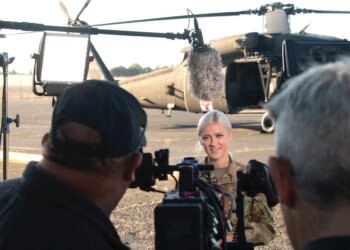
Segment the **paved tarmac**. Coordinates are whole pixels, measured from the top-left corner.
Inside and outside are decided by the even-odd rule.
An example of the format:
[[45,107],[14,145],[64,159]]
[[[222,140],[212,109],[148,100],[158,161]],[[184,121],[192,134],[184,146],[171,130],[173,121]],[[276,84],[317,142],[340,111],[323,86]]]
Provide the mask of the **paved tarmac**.
[[[20,114],[20,126],[16,127],[14,123],[10,123],[10,130],[8,143],[9,147],[9,159],[10,163],[7,167],[8,178],[16,177],[21,175],[25,163],[31,160],[39,160],[41,157],[41,139],[44,133],[49,132],[52,109],[52,97],[35,96],[31,90],[31,80],[28,76],[19,78],[9,76],[9,82],[8,107],[8,117],[14,118],[16,114]],[[161,110],[147,109],[148,119],[148,127],[146,133],[148,143],[144,151],[153,153],[157,150],[167,148],[170,150],[169,164],[177,164],[182,158],[191,156],[200,157],[204,155],[203,152],[195,152],[194,148],[198,140],[196,133],[196,126],[201,114],[197,114],[180,111],[172,111],[172,117],[166,117],[166,110],[163,114]],[[273,140],[273,134],[260,133],[260,124],[261,112],[247,112],[243,114],[228,115],[232,123],[234,139],[231,148],[234,158],[242,163],[246,163],[251,159],[255,159],[266,162],[269,155],[274,153]],[[2,167],[3,146],[2,140],[0,157]],[[1,166],[0,174],[3,171]]]

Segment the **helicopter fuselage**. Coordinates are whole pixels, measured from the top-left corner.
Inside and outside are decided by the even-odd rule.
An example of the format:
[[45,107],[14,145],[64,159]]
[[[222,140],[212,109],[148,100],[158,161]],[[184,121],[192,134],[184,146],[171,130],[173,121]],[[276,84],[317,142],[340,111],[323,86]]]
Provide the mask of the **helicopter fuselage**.
[[225,84],[221,96],[211,101],[198,100],[190,94],[189,87],[189,80],[187,64],[188,56],[191,46],[183,48],[184,58],[182,62],[176,66],[163,69],[133,77],[128,79],[119,81],[119,85],[137,97],[143,107],[166,110],[181,110],[198,113],[207,111],[211,109],[217,109],[230,114],[236,113],[243,109],[261,107],[261,104],[268,102],[273,95],[278,89],[282,83],[281,74],[283,71],[282,45],[285,40],[290,40],[312,42],[322,42],[343,41],[342,39],[326,36],[307,34],[296,34],[292,33],[282,34],[260,34],[256,32],[226,37],[220,39],[212,40],[209,44],[219,52],[221,56],[223,65],[222,70],[225,77]]

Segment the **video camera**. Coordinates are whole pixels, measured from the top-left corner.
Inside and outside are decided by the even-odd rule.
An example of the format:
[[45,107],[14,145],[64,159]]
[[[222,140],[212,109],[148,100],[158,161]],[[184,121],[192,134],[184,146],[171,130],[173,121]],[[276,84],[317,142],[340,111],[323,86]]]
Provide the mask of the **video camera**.
[[[165,194],[162,203],[157,205],[154,212],[155,220],[155,247],[157,250],[186,249],[196,250],[227,249],[254,249],[253,243],[246,241],[244,229],[243,199],[245,195],[252,197],[259,193],[265,194],[270,207],[275,206],[278,202],[274,187],[266,165],[255,160],[249,161],[248,165],[247,172],[237,171],[237,196],[233,198],[232,203],[236,203],[237,224],[234,231],[234,240],[226,242],[226,231],[232,231],[232,226],[221,204],[218,193],[218,187],[205,180],[200,177],[200,173],[214,170],[214,165],[202,165],[193,157],[187,157],[183,159],[176,165],[169,165],[169,149],[162,149],[154,153],[154,159],[151,153],[143,153],[143,160],[140,167],[136,172],[135,179],[129,187],[134,188],[138,187],[142,190],[147,191],[159,191],[153,188],[157,179],[161,181],[168,179],[168,175],[172,176],[176,183],[175,188]],[[179,172],[178,180],[173,174],[174,171]]]

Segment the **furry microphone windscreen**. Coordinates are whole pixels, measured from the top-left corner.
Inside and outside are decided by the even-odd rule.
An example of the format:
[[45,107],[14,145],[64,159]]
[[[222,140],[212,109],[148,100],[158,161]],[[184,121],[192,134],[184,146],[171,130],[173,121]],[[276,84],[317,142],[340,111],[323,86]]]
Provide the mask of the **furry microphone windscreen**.
[[213,48],[207,46],[201,49],[193,48],[189,53],[188,63],[189,77],[189,86],[191,94],[195,97],[200,100],[210,101],[220,96],[222,92],[224,84],[224,77],[222,73],[222,66],[221,57],[218,51]]

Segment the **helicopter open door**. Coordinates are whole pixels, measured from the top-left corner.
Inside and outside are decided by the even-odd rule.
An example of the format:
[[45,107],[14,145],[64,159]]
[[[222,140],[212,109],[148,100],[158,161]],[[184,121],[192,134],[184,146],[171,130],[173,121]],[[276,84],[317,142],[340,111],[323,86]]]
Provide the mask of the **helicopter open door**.
[[269,87],[271,80],[271,70],[269,62],[262,58],[250,59],[236,60],[228,65],[226,71],[226,80],[225,80],[227,103],[230,113],[236,113],[236,112],[246,108],[255,108],[259,106],[261,102],[267,102],[269,98]]

